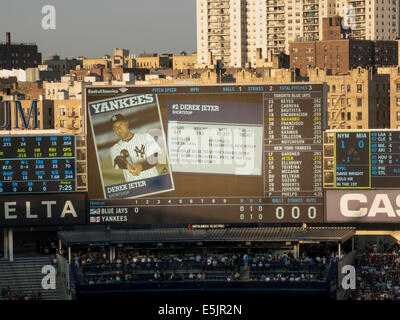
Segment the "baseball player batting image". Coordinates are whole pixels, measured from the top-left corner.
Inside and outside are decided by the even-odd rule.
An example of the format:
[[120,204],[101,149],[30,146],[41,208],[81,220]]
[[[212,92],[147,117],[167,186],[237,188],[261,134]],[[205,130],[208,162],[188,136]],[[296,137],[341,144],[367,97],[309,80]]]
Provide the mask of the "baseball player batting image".
[[99,173],[101,178],[103,191],[105,199],[116,199],[135,198],[174,190],[174,186],[168,158],[165,135],[156,94],[113,94],[110,98],[92,101],[88,105],[88,111],[93,138],[97,154]]

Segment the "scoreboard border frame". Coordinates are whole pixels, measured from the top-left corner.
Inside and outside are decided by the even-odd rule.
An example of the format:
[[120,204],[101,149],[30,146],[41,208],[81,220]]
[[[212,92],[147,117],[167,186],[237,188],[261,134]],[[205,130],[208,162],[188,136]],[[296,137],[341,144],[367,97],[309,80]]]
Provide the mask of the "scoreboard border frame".
[[[112,84],[106,84],[97,86],[90,84],[84,84],[82,88],[83,92],[83,97],[82,101],[86,115],[85,119],[89,122],[88,109],[88,91],[91,89],[99,90],[104,89],[109,90],[123,88],[133,88],[138,90],[142,89],[163,88],[182,88],[223,87],[232,87],[239,88],[240,91],[221,92],[205,92],[149,92],[157,96],[162,95],[172,95],[193,94],[197,95],[206,94],[231,94],[238,93],[242,94],[257,93],[262,95],[265,100],[265,94],[270,92],[272,86],[321,86],[322,97],[321,98],[321,135],[322,157],[322,174],[321,181],[322,187],[321,204],[322,208],[321,212],[322,216],[322,222],[312,222],[308,221],[305,223],[323,223],[325,220],[325,190],[323,186],[323,134],[327,129],[328,121],[325,115],[328,109],[327,101],[328,97],[328,88],[327,83],[323,81],[319,82],[312,81],[304,83],[289,81],[287,82],[276,82],[270,83],[266,82],[256,83],[217,83],[209,84],[189,83],[167,84],[144,85],[124,84],[120,85]],[[90,198],[88,193],[88,208],[97,206],[95,204],[91,205],[90,201],[109,201],[120,200],[124,201],[146,199],[146,196],[135,199],[110,199]],[[104,226],[129,227],[140,225],[153,225],[156,223],[114,224],[105,223],[100,225]],[[217,223],[230,224],[255,224],[266,223],[261,221],[245,221],[229,222],[225,221]],[[305,222],[300,219],[299,221],[283,221],[271,222],[274,224],[300,224]],[[259,87],[261,86],[265,89],[261,91],[242,91],[241,87]],[[113,92],[107,93],[90,93],[93,95],[105,96],[114,94]],[[264,171],[263,177],[264,191],[266,180]],[[266,157],[263,157],[263,169],[265,166]],[[203,198],[201,196],[197,197],[180,197],[183,198]],[[241,196],[227,197],[228,198],[242,198]],[[292,206],[299,205],[294,203],[287,205]],[[88,225],[97,225],[89,222],[88,217]],[[224,198],[219,195],[214,198]],[[89,129],[85,133],[89,135]],[[162,198],[168,200],[168,196]],[[313,204],[303,203],[309,206]],[[182,223],[178,225],[186,225],[186,223]],[[265,118],[264,109],[263,107],[263,115]],[[246,200],[251,197],[245,196]],[[262,138],[265,138],[265,131]],[[124,206],[122,203],[118,207]],[[241,204],[244,205],[253,205],[251,204]],[[130,94],[139,94],[135,92]],[[212,199],[211,196],[206,198]],[[253,198],[260,198],[258,196]],[[175,197],[171,197],[173,200]]]

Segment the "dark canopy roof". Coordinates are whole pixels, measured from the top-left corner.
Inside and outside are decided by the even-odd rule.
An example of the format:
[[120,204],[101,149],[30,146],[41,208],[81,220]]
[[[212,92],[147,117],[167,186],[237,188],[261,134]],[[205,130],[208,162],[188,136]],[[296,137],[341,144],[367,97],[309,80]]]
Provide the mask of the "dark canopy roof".
[[205,229],[169,228],[145,230],[141,229],[127,230],[95,231],[64,231],[58,232],[58,236],[65,245],[81,245],[95,243],[100,243],[105,245],[123,243],[175,242],[221,241],[306,241],[317,241],[344,242],[355,234],[355,229],[350,227],[309,227],[305,228],[299,227],[235,227],[237,228]]

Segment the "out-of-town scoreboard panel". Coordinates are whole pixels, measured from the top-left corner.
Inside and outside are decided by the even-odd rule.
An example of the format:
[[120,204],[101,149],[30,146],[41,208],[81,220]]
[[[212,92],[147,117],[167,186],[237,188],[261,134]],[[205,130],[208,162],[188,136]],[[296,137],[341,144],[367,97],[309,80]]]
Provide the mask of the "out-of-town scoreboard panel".
[[76,191],[75,154],[75,137],[72,135],[58,135],[24,136],[9,135],[0,137],[0,194],[33,193],[72,192]]
[[345,131],[325,132],[326,139],[330,139],[331,144],[325,146],[325,153],[330,153],[330,157],[325,157],[325,187],[337,189],[390,189],[399,187],[400,171],[400,130],[358,130],[356,131]]

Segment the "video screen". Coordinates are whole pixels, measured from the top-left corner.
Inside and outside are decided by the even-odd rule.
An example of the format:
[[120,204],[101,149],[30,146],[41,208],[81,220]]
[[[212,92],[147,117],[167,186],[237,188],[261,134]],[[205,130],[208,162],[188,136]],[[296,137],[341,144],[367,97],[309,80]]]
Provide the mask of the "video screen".
[[140,87],[86,87],[86,102],[88,114],[88,149],[90,221],[94,223],[157,224],[173,223],[276,222],[323,221],[322,158],[323,154],[322,141],[323,123],[322,119],[325,97],[325,88],[323,84],[302,85],[288,84],[257,86]]

